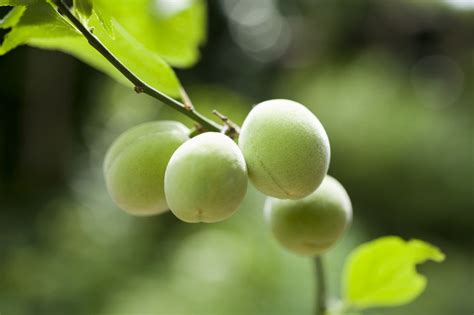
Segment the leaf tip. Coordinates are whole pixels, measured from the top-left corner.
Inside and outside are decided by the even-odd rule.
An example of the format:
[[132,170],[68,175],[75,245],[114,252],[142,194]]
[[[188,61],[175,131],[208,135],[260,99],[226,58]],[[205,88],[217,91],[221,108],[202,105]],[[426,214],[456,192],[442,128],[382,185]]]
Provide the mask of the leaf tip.
[[441,262],[445,260],[446,256],[439,248],[427,242],[420,240],[416,239],[412,239],[407,243],[408,247],[412,253],[414,258],[415,263],[419,264],[424,262],[430,260],[437,262]]

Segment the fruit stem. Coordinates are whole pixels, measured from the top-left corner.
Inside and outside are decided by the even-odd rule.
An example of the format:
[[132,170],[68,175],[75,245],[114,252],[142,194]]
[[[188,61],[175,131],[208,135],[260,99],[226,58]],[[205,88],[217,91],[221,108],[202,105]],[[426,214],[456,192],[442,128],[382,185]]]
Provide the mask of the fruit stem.
[[224,126],[221,131],[221,133],[228,135],[230,138],[234,139],[234,140],[238,138],[240,133],[240,127],[239,125],[235,123],[226,116],[222,114],[218,111],[217,110],[213,110],[213,114],[217,116],[219,119],[223,121],[224,125]]
[[196,111],[189,100],[185,91],[181,88],[180,92],[185,104],[184,104],[157,90],[145,83],[115,57],[90,30],[87,29],[72,12],[68,6],[61,0],[52,0],[57,7],[59,14],[66,17],[81,34],[86,38],[90,45],[94,48],[103,56],[135,86],[135,91],[138,93],[144,93],[156,99],[187,116],[195,121],[208,131],[215,131],[220,132],[223,127]]
[[324,263],[321,256],[316,256],[314,259],[315,264],[316,286],[316,296],[315,315],[325,315],[327,308],[327,293]]

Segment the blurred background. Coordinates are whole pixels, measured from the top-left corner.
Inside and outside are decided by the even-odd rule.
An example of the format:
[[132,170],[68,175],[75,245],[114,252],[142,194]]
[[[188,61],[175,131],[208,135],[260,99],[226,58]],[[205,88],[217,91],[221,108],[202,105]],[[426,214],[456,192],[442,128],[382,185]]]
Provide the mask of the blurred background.
[[[474,310],[473,243],[474,209],[474,0],[365,1],[265,0],[209,0],[208,5],[208,41],[202,48],[202,58],[194,68],[177,71],[197,108],[209,117],[215,108],[240,123],[254,104],[270,98],[290,98],[305,104],[320,118],[330,137],[332,152],[330,173],[345,185],[353,201],[355,218],[351,230],[327,258],[332,296],[338,295],[344,258],[356,245],[383,235],[399,235],[406,239],[419,238],[439,246],[448,256],[443,264],[427,263],[418,269],[429,278],[426,292],[412,304],[398,308],[376,310],[368,314],[471,314]],[[138,95],[66,54],[23,47],[0,58],[0,314],[181,314],[312,314],[314,295],[312,261],[283,251],[272,238],[261,216],[265,197],[251,187],[241,208],[229,221],[211,225],[182,224],[170,214],[149,218],[134,218],[117,209],[107,195],[102,174],[102,162],[106,149],[121,132],[146,120],[177,119],[192,127],[193,123],[148,97]]]

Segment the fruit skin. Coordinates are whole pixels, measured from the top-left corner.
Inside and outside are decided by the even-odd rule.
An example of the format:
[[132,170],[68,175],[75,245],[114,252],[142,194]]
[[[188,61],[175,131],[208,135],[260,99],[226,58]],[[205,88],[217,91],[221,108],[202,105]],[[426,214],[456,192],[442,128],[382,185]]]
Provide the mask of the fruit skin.
[[178,148],[171,158],[165,174],[165,192],[171,211],[181,220],[190,223],[204,222],[209,223],[221,221],[231,216],[241,203],[246,193],[248,180],[246,164],[243,156],[238,146],[228,137],[222,134],[214,132],[208,132],[197,136],[188,141]]
[[352,207],[350,199],[346,191],[340,183],[335,179],[328,175],[318,189],[310,195],[300,200],[283,200],[272,198],[267,199],[265,207],[265,218],[270,227],[273,234],[282,246],[295,253],[306,256],[313,256],[318,255],[324,252],[334,245],[341,237],[349,225],[352,219]]
[[133,215],[146,216],[162,213],[168,210],[164,192],[164,174],[169,160],[176,149],[183,143],[189,139],[189,129],[180,123],[173,121],[156,121],[142,124],[128,130],[118,137],[109,149],[104,162],[104,172],[107,188],[113,200],[120,208]]
[[305,107],[297,102],[281,99],[264,101],[253,108],[244,122],[240,133],[239,144],[246,160],[250,179],[258,190],[269,196],[284,199],[300,199],[310,194],[318,188],[327,173],[330,159],[330,147],[327,135],[323,127],[315,115]]

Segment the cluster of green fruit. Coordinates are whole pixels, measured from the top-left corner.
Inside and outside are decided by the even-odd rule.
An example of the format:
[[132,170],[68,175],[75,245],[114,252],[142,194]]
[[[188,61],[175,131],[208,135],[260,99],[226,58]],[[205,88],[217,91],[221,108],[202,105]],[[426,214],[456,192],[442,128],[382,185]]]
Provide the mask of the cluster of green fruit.
[[190,130],[180,123],[172,121],[164,121],[145,123],[125,132],[114,142],[105,159],[104,170],[108,190],[116,204],[127,212],[137,215],[152,215],[171,210],[176,217],[188,223],[202,222],[209,223],[221,221],[231,216],[240,205],[246,193],[249,178],[257,189],[268,196],[265,208],[265,217],[276,239],[289,250],[304,255],[317,255],[327,250],[341,237],[351,220],[352,210],[350,199],[341,184],[327,174],[330,158],[329,142],[325,130],[315,115],[301,104],[287,100],[271,100],[259,104],[252,109],[242,126],[238,144],[222,133],[208,132],[189,138]]

